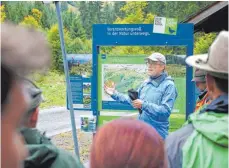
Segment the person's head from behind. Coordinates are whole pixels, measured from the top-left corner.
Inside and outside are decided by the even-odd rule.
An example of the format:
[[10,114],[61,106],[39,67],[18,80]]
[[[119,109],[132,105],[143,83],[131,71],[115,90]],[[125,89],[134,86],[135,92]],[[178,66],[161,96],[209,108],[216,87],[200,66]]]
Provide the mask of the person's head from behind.
[[31,29],[24,28],[20,26],[16,26],[12,24],[4,23],[1,26],[1,94],[1,162],[1,168],[15,168],[22,167],[24,158],[26,157],[27,152],[22,139],[21,135],[19,131],[22,118],[27,110],[30,100],[29,96],[24,86],[23,81],[23,77],[31,72],[42,68],[43,67],[47,67],[50,61],[50,53],[47,41],[42,34]]
[[37,123],[38,121],[39,107],[41,103],[43,100],[42,93],[41,89],[40,89],[31,81],[27,79],[24,79],[24,86],[29,95],[31,100],[28,108],[26,112],[22,121],[22,125],[23,127],[32,128],[36,128]]
[[195,82],[196,86],[199,90],[201,92],[203,92],[206,88],[206,72],[202,70],[198,69],[195,70],[194,79],[193,77],[192,81]]
[[147,124],[137,120],[125,119],[120,119],[112,121],[99,129],[93,141],[90,158],[90,168],[124,168],[128,167],[133,168],[140,168],[144,167],[151,168],[162,168],[166,167],[165,155],[164,150],[164,144],[162,139],[159,135],[154,128]]
[[209,49],[209,53],[207,54],[188,57],[186,60],[187,64],[191,65],[192,66],[203,70],[206,71],[206,83],[209,95],[212,100],[213,100],[224,94],[228,94],[228,48],[229,32],[227,31],[223,31],[219,33],[219,34],[216,38],[212,44]]
[[150,55],[150,56],[145,59],[148,70],[148,75],[151,77],[155,77],[159,76],[162,72],[164,72],[166,65],[166,61],[165,56],[160,53],[154,53]]

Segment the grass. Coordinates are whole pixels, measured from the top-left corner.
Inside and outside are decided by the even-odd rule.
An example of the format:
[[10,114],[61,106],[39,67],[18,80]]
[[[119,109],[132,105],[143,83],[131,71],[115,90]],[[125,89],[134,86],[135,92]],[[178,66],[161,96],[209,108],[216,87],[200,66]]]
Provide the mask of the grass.
[[49,72],[47,75],[43,76],[37,75],[34,77],[36,82],[36,85],[41,88],[43,92],[43,96],[45,101],[42,103],[41,104],[40,108],[42,109],[49,108],[55,106],[66,106],[66,87],[65,78],[64,74],[61,74],[57,72]]
[[177,87],[178,96],[175,102],[173,110],[174,109],[178,110],[179,113],[185,113],[186,101],[186,79],[182,77],[178,78],[180,77],[177,77],[173,78],[175,83],[176,89]]
[[185,114],[183,113],[173,113],[172,115],[171,113],[170,120],[170,125],[169,132],[173,132],[182,127],[182,126],[185,122]]
[[[182,126],[185,122],[185,114],[181,113],[172,113],[170,117],[170,126],[169,131],[170,133],[173,132],[182,127]],[[108,116],[104,115],[101,115],[99,118],[99,126],[101,126],[107,122],[114,119],[120,118],[120,116],[112,116],[106,115]],[[137,119],[137,115],[136,115],[132,117],[134,118],[132,119]],[[129,116],[128,118],[130,118]]]

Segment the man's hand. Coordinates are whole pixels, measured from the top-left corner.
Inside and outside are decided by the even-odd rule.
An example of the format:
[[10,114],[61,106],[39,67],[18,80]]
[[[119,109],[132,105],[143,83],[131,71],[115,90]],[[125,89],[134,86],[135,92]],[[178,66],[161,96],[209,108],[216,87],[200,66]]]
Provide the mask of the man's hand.
[[104,91],[109,95],[113,95],[115,91],[115,83],[113,82],[111,86],[112,87],[109,87],[104,84]]
[[143,101],[139,99],[137,99],[132,102],[134,108],[139,109],[143,108],[142,107]]

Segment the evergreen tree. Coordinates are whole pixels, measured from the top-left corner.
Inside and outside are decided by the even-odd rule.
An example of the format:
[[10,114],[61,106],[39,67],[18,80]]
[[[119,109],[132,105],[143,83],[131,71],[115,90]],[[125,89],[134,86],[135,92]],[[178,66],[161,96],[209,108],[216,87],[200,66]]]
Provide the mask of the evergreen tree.
[[83,40],[87,39],[86,38],[86,34],[84,28],[83,29],[81,21],[79,17],[75,17],[72,22],[72,23],[70,27],[70,32],[71,38],[79,38]]
[[119,10],[127,3],[123,1],[118,1],[120,2],[114,2],[114,12],[115,18],[119,18],[117,17],[122,18],[125,16],[125,13],[122,11]]
[[91,26],[90,25],[90,13],[91,11],[89,9],[89,2],[81,1],[79,5],[79,8],[80,16],[83,27],[85,30],[87,38],[91,38],[91,32],[89,32]]
[[70,28],[75,17],[76,17],[74,13],[71,11],[64,11],[62,14],[62,18],[64,27],[70,31]]
[[68,3],[64,1],[63,1],[59,4],[61,4],[61,11],[63,12],[68,10]]
[[103,7],[104,5],[102,13],[102,23],[105,23],[110,24],[114,22],[115,21],[115,17],[114,12],[112,5],[106,2],[104,2]]

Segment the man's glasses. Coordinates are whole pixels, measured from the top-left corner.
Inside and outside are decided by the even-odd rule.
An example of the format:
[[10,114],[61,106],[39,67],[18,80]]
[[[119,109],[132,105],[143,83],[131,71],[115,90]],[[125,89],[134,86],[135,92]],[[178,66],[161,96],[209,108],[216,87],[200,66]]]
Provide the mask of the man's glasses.
[[158,61],[156,61],[148,60],[147,62],[146,60],[146,65],[160,65],[162,64]]

